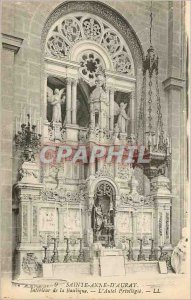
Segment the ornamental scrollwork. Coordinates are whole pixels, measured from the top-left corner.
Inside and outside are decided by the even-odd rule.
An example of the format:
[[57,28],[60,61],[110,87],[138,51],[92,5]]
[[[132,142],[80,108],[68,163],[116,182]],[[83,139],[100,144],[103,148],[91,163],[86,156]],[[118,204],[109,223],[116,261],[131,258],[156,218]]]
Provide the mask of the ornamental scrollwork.
[[95,176],[96,178],[101,177],[105,177],[103,176],[110,177],[112,178],[113,176],[113,174],[111,170],[110,166],[109,166],[105,164],[103,167],[104,168],[99,169],[96,173]]
[[42,199],[45,201],[53,201],[60,202],[61,205],[67,202],[73,203],[75,203],[73,204],[82,202],[86,200],[88,196],[88,193],[84,186],[79,186],[78,190],[76,191],[68,191],[64,188],[55,189],[51,189],[45,188],[47,189],[42,190]]
[[139,193],[129,194],[125,193],[121,193],[120,197],[120,201],[122,206],[126,206],[130,207],[137,208],[141,206],[153,206],[153,198],[151,197],[145,197],[142,195],[137,194]]
[[[113,62],[113,66],[114,70],[120,73],[131,75],[133,75],[133,65],[132,58],[126,43],[120,33],[115,30],[112,25],[107,22],[103,19],[96,17],[92,14],[87,15],[82,13],[78,13],[71,17],[66,16],[61,18],[55,22],[48,34],[46,42],[46,54],[61,59],[66,58],[70,58],[70,53],[72,49],[73,45],[79,41],[87,40],[91,40],[98,43],[104,48],[110,57]],[[91,53],[87,54],[86,52],[86,57],[78,57],[81,67],[80,71],[83,78],[86,78],[88,76],[95,76],[96,71],[101,63],[100,57],[94,57],[97,55]],[[88,57],[93,54],[93,57]]]
[[117,177],[120,179],[125,180],[127,180],[125,181],[130,180],[131,176],[132,176],[134,171],[132,167],[130,165],[127,165],[123,166],[118,166],[117,173]]

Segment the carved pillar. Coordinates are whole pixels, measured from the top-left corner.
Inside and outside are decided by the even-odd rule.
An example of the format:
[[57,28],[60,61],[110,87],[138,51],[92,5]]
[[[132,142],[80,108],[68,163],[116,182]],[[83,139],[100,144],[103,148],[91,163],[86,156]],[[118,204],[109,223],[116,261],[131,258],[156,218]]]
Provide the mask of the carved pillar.
[[66,97],[66,122],[67,124],[71,124],[71,98],[72,100],[71,96],[72,98],[71,83],[72,82],[71,78],[67,78],[67,79],[66,83],[67,81]]
[[136,242],[137,240],[137,211],[133,211],[132,214],[132,225],[133,237],[133,241]]
[[[15,126],[13,113],[16,113],[16,109],[14,107],[14,103],[16,100],[14,97],[14,70],[15,56],[19,50],[21,46],[23,39],[13,36],[2,33],[1,40],[2,40],[1,59],[1,65],[2,83],[1,94],[2,98],[1,105],[1,122],[3,130],[2,129],[1,138],[2,144],[5,145],[1,148],[2,162],[1,166],[2,168],[2,174],[4,174],[1,181],[2,198],[1,205],[1,210],[2,214],[1,217],[2,223],[1,239],[3,247],[5,251],[2,251],[2,258],[1,256],[3,262],[1,268],[1,281],[3,287],[3,280],[6,279],[6,289],[10,288],[9,287],[9,281],[11,284],[12,272],[12,252],[11,250],[13,241],[12,236],[12,232],[14,229],[12,226],[12,188],[13,180],[12,175],[13,173],[12,168],[13,158],[12,147],[8,146],[10,142],[10,146],[13,140],[13,130]],[[11,4],[7,4],[11,6]]]
[[155,239],[156,243],[154,243],[158,246],[165,246],[165,250],[167,248],[171,249],[170,223],[171,203],[172,196],[169,189],[169,180],[167,177],[163,176],[159,176],[154,178],[151,180],[151,194],[154,199],[155,207],[155,217],[156,215],[155,222]]
[[73,80],[72,83],[72,97],[71,95],[72,101],[72,124],[76,124],[77,108],[77,80]]
[[47,98],[47,88],[48,78],[48,74],[45,74],[44,79],[44,120],[42,121],[48,122],[47,113],[47,105],[48,107]]
[[110,113],[110,124],[109,126],[110,130],[113,130],[114,126],[114,89],[110,89],[109,92],[109,97]]
[[135,91],[132,91],[131,93],[130,108],[130,115],[131,121],[130,125],[131,123],[131,129],[130,127],[131,133],[135,133],[135,120],[134,116],[135,112]]

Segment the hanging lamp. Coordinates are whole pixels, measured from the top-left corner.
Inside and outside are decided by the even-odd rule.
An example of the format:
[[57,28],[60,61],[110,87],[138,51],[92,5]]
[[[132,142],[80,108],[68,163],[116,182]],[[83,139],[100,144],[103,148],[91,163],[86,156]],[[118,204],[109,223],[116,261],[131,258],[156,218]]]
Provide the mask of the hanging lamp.
[[161,103],[158,79],[159,63],[159,57],[155,52],[154,48],[152,44],[152,27],[153,19],[152,4],[151,0],[150,15],[150,44],[143,62],[143,80],[139,116],[138,131],[138,135],[137,135],[139,143],[143,143],[149,154],[150,158],[150,163],[142,165],[143,170],[145,175],[150,179],[159,175],[160,174],[165,175],[168,166],[170,161],[171,153],[171,142],[169,138],[164,131],[163,125],[163,121],[161,107]]

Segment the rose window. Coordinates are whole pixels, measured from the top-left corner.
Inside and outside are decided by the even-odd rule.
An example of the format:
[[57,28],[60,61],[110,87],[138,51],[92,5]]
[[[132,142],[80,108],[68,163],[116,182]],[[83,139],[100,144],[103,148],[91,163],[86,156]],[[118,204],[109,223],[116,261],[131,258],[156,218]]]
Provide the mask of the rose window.
[[80,72],[82,76],[85,80],[87,82],[91,85],[95,84],[95,82],[96,76],[99,70],[104,67],[104,64],[102,59],[97,53],[91,52],[86,52],[82,54],[81,53],[80,62],[80,66],[81,64],[80,71]]

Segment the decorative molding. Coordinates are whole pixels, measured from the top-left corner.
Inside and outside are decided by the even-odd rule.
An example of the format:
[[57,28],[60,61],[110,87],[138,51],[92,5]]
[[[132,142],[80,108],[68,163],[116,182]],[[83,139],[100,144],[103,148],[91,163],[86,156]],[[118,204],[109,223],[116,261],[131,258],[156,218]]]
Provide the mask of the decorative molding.
[[63,204],[67,202],[73,203],[73,204],[82,202],[86,200],[88,196],[88,194],[85,187],[81,185],[80,184],[77,191],[67,191],[66,188],[52,189],[44,188],[46,189],[42,190],[42,199],[45,201],[56,201],[61,203],[59,204]]
[[21,38],[14,36],[8,34],[2,33],[2,44],[3,48],[4,48],[8,50],[12,51],[16,54],[18,52],[22,45],[24,39],[22,38]]

